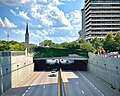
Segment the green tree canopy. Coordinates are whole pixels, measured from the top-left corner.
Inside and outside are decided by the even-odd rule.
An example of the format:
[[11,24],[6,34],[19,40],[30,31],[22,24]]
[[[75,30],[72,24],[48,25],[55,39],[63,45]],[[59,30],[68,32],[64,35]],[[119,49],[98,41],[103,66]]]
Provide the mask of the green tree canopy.
[[50,46],[55,43],[52,42],[52,40],[45,40],[40,43],[38,44],[43,47],[48,46]]
[[21,51],[25,50],[25,46],[23,45],[21,45],[23,44],[16,41],[8,41],[10,42],[2,40],[1,42],[0,40],[0,51]]
[[100,38],[99,40],[96,36],[95,38],[93,38],[90,42],[94,48],[97,48],[100,43]]
[[117,51],[120,51],[120,32],[118,32],[114,37],[115,48],[116,46],[115,50]]
[[114,41],[115,43],[114,36],[112,33],[108,33],[110,34],[107,34],[103,41],[103,47],[106,51],[110,52],[114,51],[115,47],[115,45]]

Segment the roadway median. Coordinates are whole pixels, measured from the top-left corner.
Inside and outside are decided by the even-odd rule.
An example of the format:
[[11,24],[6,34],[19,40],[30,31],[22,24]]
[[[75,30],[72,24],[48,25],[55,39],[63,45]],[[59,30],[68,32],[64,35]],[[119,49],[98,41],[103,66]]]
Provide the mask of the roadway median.
[[64,74],[63,74],[61,69],[59,70],[58,71],[58,96],[68,96],[68,93],[66,87],[66,83],[64,78]]

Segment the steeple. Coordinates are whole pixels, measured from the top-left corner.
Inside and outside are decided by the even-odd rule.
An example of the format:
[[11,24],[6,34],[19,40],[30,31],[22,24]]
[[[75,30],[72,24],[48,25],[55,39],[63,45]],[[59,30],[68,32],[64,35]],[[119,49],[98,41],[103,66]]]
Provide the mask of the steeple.
[[26,22],[26,27],[25,40],[25,44],[28,45],[29,45],[29,37],[28,26],[28,22]]
[[29,35],[28,30],[28,22],[26,22],[26,35]]

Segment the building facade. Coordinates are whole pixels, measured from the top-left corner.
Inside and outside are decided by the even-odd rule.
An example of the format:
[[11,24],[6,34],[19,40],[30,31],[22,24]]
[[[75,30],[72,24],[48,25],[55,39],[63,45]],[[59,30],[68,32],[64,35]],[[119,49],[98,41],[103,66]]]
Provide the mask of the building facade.
[[92,38],[97,37],[101,39],[105,37],[105,35],[106,35],[110,32],[112,32],[114,34],[118,32],[119,30],[120,32],[120,0],[85,0],[85,5],[83,10],[82,8],[82,30],[81,30],[83,35],[83,39],[84,37],[86,41],[90,41]]
[[82,30],[81,30],[78,32],[79,36],[79,38],[81,38],[85,39],[85,10],[83,9],[81,9],[82,17]]

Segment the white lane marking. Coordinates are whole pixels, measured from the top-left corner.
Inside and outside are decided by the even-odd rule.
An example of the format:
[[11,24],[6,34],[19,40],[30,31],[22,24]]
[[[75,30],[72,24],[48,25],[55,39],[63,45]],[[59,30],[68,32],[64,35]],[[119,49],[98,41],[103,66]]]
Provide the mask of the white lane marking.
[[78,82],[75,83],[78,84]]
[[25,92],[24,94],[21,95],[24,96],[25,96]]
[[99,89],[98,92],[100,92]]
[[85,94],[83,90],[80,91],[84,94]]
[[28,91],[29,90],[24,91],[27,93]]
[[[100,83],[101,83],[105,85],[106,86],[107,86],[111,91],[111,87],[104,82],[100,80],[102,79],[98,78],[96,79],[100,81]],[[117,91],[116,90],[112,90],[113,91],[120,95],[120,93]],[[97,77],[91,74],[89,75],[95,78]]]
[[44,85],[43,90],[45,87]]
[[31,87],[27,88],[30,89],[31,89]]
[[97,88],[90,82],[86,77],[79,72],[87,82],[89,82],[89,84],[93,86],[102,96],[104,96],[104,94]]
[[104,94],[101,95],[104,96]]
[[[35,85],[34,83],[32,84],[31,84],[29,88],[25,91],[26,92],[21,95],[24,96],[25,96],[29,89],[30,91],[31,87]],[[33,81],[35,82],[38,78],[37,78]],[[39,74],[38,75],[39,77]]]

